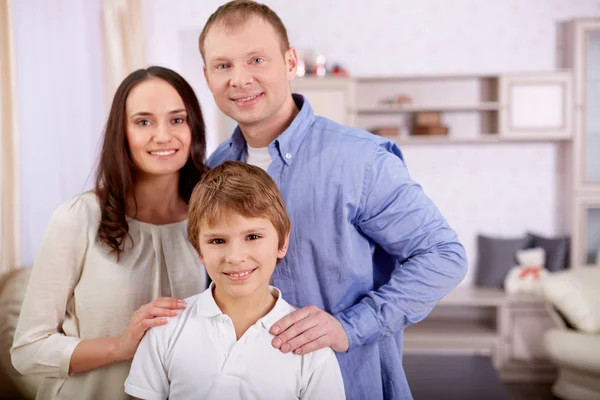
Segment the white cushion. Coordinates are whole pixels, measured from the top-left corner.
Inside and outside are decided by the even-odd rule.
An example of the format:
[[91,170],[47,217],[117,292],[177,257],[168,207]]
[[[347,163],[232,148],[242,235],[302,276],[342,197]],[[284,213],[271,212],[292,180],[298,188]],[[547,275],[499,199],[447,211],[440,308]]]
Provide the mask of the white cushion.
[[600,336],[557,329],[551,329],[545,333],[544,338],[545,347],[548,356],[555,365],[581,371],[595,375],[600,379]]
[[567,320],[570,324],[578,330],[588,333],[600,333],[600,268],[596,267],[580,267],[550,274],[543,282],[543,293],[546,298]]

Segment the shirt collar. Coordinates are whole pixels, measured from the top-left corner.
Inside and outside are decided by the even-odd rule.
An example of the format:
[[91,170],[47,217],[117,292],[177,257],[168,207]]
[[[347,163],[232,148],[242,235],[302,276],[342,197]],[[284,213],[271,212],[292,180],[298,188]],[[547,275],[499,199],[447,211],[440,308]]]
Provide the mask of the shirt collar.
[[[269,286],[269,289],[277,298],[275,305],[266,315],[258,320],[256,324],[259,324],[268,330],[280,319],[289,313],[291,307],[283,298],[280,290],[273,286]],[[197,310],[197,315],[209,318],[224,315],[216,303],[213,294],[214,282],[211,282],[209,288],[202,293],[200,295],[196,304]]]
[[[300,146],[307,134],[315,119],[314,113],[307,99],[298,94],[293,94],[293,99],[299,110],[299,112],[291,123],[268,147],[274,147],[283,161],[287,165],[291,165],[293,162]],[[229,140],[229,145],[233,154],[236,159],[240,159],[246,148],[246,142],[238,125]]]

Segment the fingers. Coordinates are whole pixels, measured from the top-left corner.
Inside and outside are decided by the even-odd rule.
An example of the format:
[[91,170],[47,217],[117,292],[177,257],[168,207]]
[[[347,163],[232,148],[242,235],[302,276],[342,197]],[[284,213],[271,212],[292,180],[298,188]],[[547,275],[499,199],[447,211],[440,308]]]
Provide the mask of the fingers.
[[157,299],[151,303],[146,305],[150,307],[155,307],[171,309],[185,309],[185,301],[181,299],[173,298],[162,297]]
[[151,318],[149,319],[144,319],[140,321],[134,329],[134,336],[138,342],[141,340],[147,330],[154,327],[163,325],[167,324],[168,320],[167,318]]
[[[314,328],[318,323],[319,318],[314,314],[309,314],[308,316],[292,325],[286,330],[273,340],[273,346],[277,348],[281,348],[282,351],[286,352],[282,346],[283,346],[290,341],[295,338],[300,336],[305,333],[312,328]],[[296,349],[294,348],[287,350],[290,351]],[[314,334],[314,330],[312,333]]]
[[332,346],[328,339],[329,335],[325,335],[321,336],[316,339],[305,344],[294,350],[295,354],[300,355],[307,354],[314,351],[327,347]]
[[132,325],[137,326],[142,320],[158,317],[172,317],[178,315],[178,310],[185,309],[185,301],[181,299],[168,297],[161,297],[150,303],[144,305],[134,312],[131,323]]
[[291,326],[297,322],[304,319],[310,315],[311,311],[319,309],[313,306],[308,306],[301,309],[295,311],[287,315],[275,323],[270,329],[271,333],[276,335],[287,330]]
[[282,345],[281,350],[284,354],[294,350],[298,354],[302,354],[301,348],[314,349],[307,352],[316,350],[327,346],[325,342],[327,331],[323,326],[316,326],[305,331]]

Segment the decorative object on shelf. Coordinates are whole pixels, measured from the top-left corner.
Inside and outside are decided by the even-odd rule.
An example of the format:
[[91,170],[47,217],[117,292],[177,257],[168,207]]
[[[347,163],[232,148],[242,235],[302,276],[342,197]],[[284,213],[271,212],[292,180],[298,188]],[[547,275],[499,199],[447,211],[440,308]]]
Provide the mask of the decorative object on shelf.
[[412,135],[448,135],[448,127],[441,124],[441,113],[432,111],[430,112],[418,112],[414,114],[414,125],[412,131]]
[[340,64],[334,64],[330,72],[331,75],[334,76],[343,77],[347,77],[349,76],[349,72]]
[[296,77],[304,77],[306,73],[306,64],[305,60],[304,55],[301,51],[297,53],[298,62],[296,72]]
[[386,137],[395,137],[399,135],[400,130],[398,126],[383,126],[379,127],[371,128],[370,132],[376,135]]
[[481,287],[491,287],[502,288],[507,274],[515,264],[516,260],[516,253],[521,250],[528,248],[531,240],[526,236],[515,238],[499,238],[482,235],[478,235],[477,240],[477,267],[475,279],[475,285]]
[[412,104],[412,97],[409,96],[404,94],[400,94],[390,98],[385,98],[380,101],[381,104],[390,105],[399,105],[401,106],[408,105]]
[[518,265],[512,268],[507,275],[504,282],[504,288],[507,293],[512,294],[529,294],[542,295],[542,281],[547,277],[548,273],[544,267],[545,261],[545,251],[541,248],[532,248],[518,251],[516,255]]
[[314,60],[313,75],[315,75],[319,77],[324,77],[327,73],[326,61],[326,56],[323,54],[317,54]]
[[568,268],[569,263],[570,243],[570,237],[566,236],[552,237],[546,237],[529,232],[527,235],[530,241],[530,247],[534,248],[538,247],[544,249],[545,253],[545,268],[549,271],[554,272]]

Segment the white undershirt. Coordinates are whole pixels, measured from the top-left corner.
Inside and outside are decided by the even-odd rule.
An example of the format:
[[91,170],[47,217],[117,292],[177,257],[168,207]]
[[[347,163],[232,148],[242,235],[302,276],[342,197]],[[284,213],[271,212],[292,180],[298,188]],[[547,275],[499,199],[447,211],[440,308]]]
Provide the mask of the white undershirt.
[[258,148],[254,148],[247,145],[246,156],[246,161],[247,163],[258,167],[266,171],[271,163],[272,159],[268,151],[268,147]]

